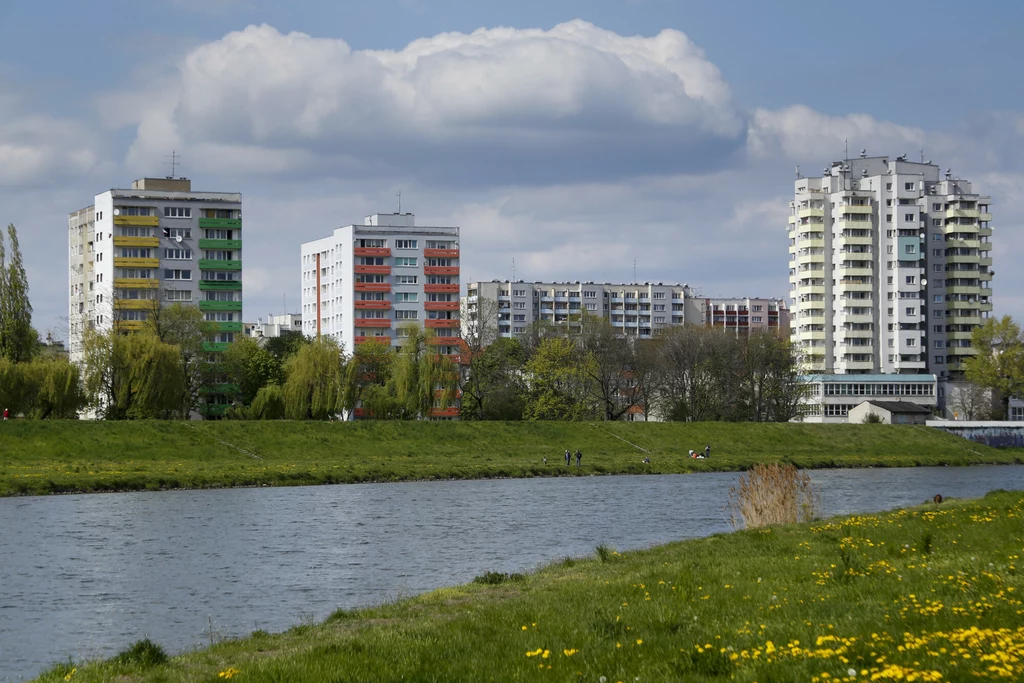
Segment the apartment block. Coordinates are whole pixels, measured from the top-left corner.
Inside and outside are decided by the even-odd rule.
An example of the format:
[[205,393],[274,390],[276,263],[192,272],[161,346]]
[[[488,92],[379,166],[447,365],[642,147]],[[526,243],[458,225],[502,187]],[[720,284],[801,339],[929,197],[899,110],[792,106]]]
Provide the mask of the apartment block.
[[722,328],[738,335],[759,330],[774,330],[789,337],[790,320],[789,311],[785,300],[779,299],[732,298],[704,298],[704,324],[709,327]]
[[142,329],[154,308],[162,304],[185,303],[197,305],[207,320],[215,323],[216,332],[204,346],[208,352],[222,352],[242,330],[242,283],[241,194],[192,191],[190,180],[181,178],[146,178],[134,181],[130,189],[111,189],[95,196],[94,204],[69,214],[69,350],[73,361],[81,361],[83,335],[87,329],[133,331]]
[[459,292],[460,256],[458,227],[417,226],[413,214],[376,214],[366,217],[363,225],[350,225],[335,229],[330,236],[301,245],[302,329],[307,336],[329,335],[337,340],[349,354],[360,343],[370,339],[378,339],[398,347],[402,344],[403,323],[413,323],[433,330],[440,354],[457,355],[460,349]]
[[976,192],[971,183],[930,162],[914,162],[902,157],[869,157],[863,152],[860,157],[832,163],[820,177],[797,177],[788,226],[792,323],[791,336],[807,372],[849,374],[933,374],[942,381],[962,378],[964,359],[974,353],[970,343],[971,332],[992,313],[991,198]]
[[279,315],[271,314],[266,319],[258,318],[256,323],[244,323],[244,334],[255,339],[268,339],[292,333],[302,334],[302,321],[301,314],[285,314]]

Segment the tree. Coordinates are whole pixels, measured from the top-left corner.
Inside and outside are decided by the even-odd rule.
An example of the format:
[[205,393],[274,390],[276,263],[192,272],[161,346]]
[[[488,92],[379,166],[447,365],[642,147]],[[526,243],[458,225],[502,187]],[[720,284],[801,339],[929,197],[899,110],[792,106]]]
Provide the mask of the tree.
[[422,419],[429,418],[435,406],[447,407],[454,397],[457,386],[458,367],[451,359],[437,351],[434,341],[435,337],[432,329],[422,329],[415,325],[403,326],[404,340],[395,360],[389,384],[393,388],[390,392],[398,402],[400,419]]
[[310,342],[310,338],[305,336],[301,331],[295,331],[285,330],[277,337],[263,338],[262,342],[264,348],[274,356],[283,365],[286,361],[297,353],[302,347]]
[[152,333],[123,334],[112,330],[104,332],[87,331],[83,340],[83,381],[88,404],[100,415],[108,419],[166,418],[179,411],[186,383],[178,347],[163,342]]
[[575,339],[581,359],[580,367],[590,380],[586,384],[593,402],[600,406],[603,419],[610,421],[617,420],[637,404],[639,397],[634,376],[635,356],[635,341],[618,334],[614,327],[606,320],[585,314],[580,318],[582,333]]
[[591,371],[583,367],[586,360],[580,358],[573,340],[563,337],[543,337],[539,341],[535,351],[525,366],[529,385],[528,398],[523,418],[530,420],[581,420],[594,419],[600,412],[590,399],[593,394],[589,385]]
[[397,402],[387,389],[391,376],[391,371],[395,358],[389,340],[371,339],[357,345],[352,358],[347,362],[342,405],[348,412],[353,412],[358,408],[362,408],[364,418],[387,419],[398,414],[399,410]]
[[1024,394],[1024,339],[1021,334],[1021,329],[1009,315],[999,320],[992,318],[987,319],[984,324],[974,329],[972,333],[972,345],[978,354],[965,360],[965,373],[967,380],[976,384],[996,391],[1001,399],[1002,417],[1007,420],[1009,412],[1009,398]]
[[740,348],[743,355],[743,374],[742,387],[747,414],[744,418],[756,422],[769,421],[787,421],[797,416],[803,386],[798,377],[797,364],[790,342],[771,330],[751,331]]
[[657,403],[659,411],[670,419],[692,421],[736,419],[740,390],[739,378],[742,372],[736,338],[721,330],[716,330],[694,325],[688,325],[666,329],[661,340],[663,374]]
[[216,325],[205,320],[202,311],[195,306],[178,303],[163,306],[159,301],[155,301],[147,317],[147,325],[160,341],[177,347],[180,355],[181,373],[185,380],[178,403],[178,412],[183,419],[188,419],[189,413],[199,408],[202,397],[217,381],[220,370],[211,364],[208,353],[204,351],[204,344],[216,331]]
[[252,402],[248,412],[249,419],[270,420],[282,419],[287,415],[283,390],[278,384],[268,384],[258,390]]
[[306,419],[325,420],[342,410],[344,390],[344,360],[341,347],[333,338],[323,336],[303,346],[286,364],[285,371],[287,377],[283,389],[286,414],[289,419],[301,420]]
[[18,365],[23,375],[22,384],[25,390],[23,410],[27,417],[35,419],[68,419],[77,417],[78,412],[86,403],[86,398],[81,385],[79,367],[64,358],[37,359]]
[[518,339],[499,338],[482,350],[472,354],[471,362],[465,365],[460,376],[461,398],[461,418],[469,420],[517,420],[522,419],[526,396],[524,369],[527,358],[526,350]]
[[238,404],[250,406],[260,390],[269,385],[280,385],[285,381],[280,361],[265,348],[261,348],[257,341],[249,337],[243,337],[233,342],[222,355],[221,368],[228,382],[236,387],[234,397]]
[[947,398],[956,418],[967,420],[988,419],[993,411],[992,391],[972,383],[950,383],[947,387]]
[[8,225],[7,234],[11,252],[9,265],[5,264],[6,252],[3,238],[0,234],[0,356],[17,363],[29,360],[38,347],[38,336],[31,326],[32,309],[28,295],[28,283],[15,225]]

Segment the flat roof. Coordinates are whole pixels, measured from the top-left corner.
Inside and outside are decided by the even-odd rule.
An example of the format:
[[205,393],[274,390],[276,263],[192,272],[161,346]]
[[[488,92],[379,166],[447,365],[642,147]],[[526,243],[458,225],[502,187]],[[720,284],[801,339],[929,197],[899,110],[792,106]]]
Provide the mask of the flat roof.
[[865,374],[861,375],[845,374],[813,374],[802,376],[798,379],[805,382],[844,382],[861,383],[904,382],[935,382],[937,378],[932,374]]
[[931,414],[932,410],[927,407],[907,401],[908,402],[898,401],[883,401],[870,399],[861,403],[867,403],[893,413]]

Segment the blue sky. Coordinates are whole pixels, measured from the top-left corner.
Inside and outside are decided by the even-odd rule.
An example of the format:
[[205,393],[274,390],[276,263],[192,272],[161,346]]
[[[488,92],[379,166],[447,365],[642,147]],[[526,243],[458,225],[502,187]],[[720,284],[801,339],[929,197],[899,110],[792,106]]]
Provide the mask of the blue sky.
[[1024,209],[1024,91],[1017,86],[1023,61],[1015,33],[1024,22],[1024,4],[1004,2],[823,3],[673,0],[276,2],[257,0],[178,0],[66,2],[0,3],[0,220],[20,227],[38,328],[62,336],[66,306],[66,213],[91,203],[93,194],[143,175],[165,175],[164,156],[177,148],[196,188],[244,192],[246,207],[246,317],[251,319],[298,304],[298,243],[394,205],[396,191],[424,223],[457,223],[463,228],[464,278],[508,277],[513,256],[520,278],[631,279],[634,258],[640,280],[689,282],[710,295],[784,296],[788,288],[784,218],[795,164],[812,173],[841,155],[844,141],[875,154],[924,154],[993,196],[996,314],[1024,315],[1024,278],[1013,271],[1024,250],[1019,217]]

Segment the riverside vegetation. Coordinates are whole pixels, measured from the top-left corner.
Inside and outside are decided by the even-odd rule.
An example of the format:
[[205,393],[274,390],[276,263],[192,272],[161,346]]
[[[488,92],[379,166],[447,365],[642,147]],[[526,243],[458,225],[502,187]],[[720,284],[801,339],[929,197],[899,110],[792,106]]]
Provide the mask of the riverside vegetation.
[[[992,449],[931,428],[889,425],[818,425],[787,423],[472,422],[376,421],[333,423],[306,421],[15,421],[3,422],[0,433],[0,495],[28,495],[56,493],[270,485],[299,485],[382,481],[617,474],[648,474],[744,470],[759,462],[786,461],[803,468],[1024,463],[1024,451]],[[583,451],[582,467],[564,467],[562,455],[566,449]],[[687,459],[688,449],[702,450],[710,442],[713,456],[707,460]]]
[[[1024,548],[1024,493],[1002,491],[971,501],[951,501],[877,514],[864,514],[791,525],[762,527],[622,554],[600,546],[594,558],[565,560],[523,576],[490,572],[479,581],[368,609],[336,612],[321,624],[306,624],[275,635],[262,632],[164,660],[158,646],[144,641],[107,662],[55,665],[38,681],[217,681],[229,678],[247,682],[310,681],[486,680],[619,682],[636,681],[895,681],[1020,680],[1024,675],[1024,584],[1019,569]],[[151,664],[138,663],[128,654],[150,652]]]

